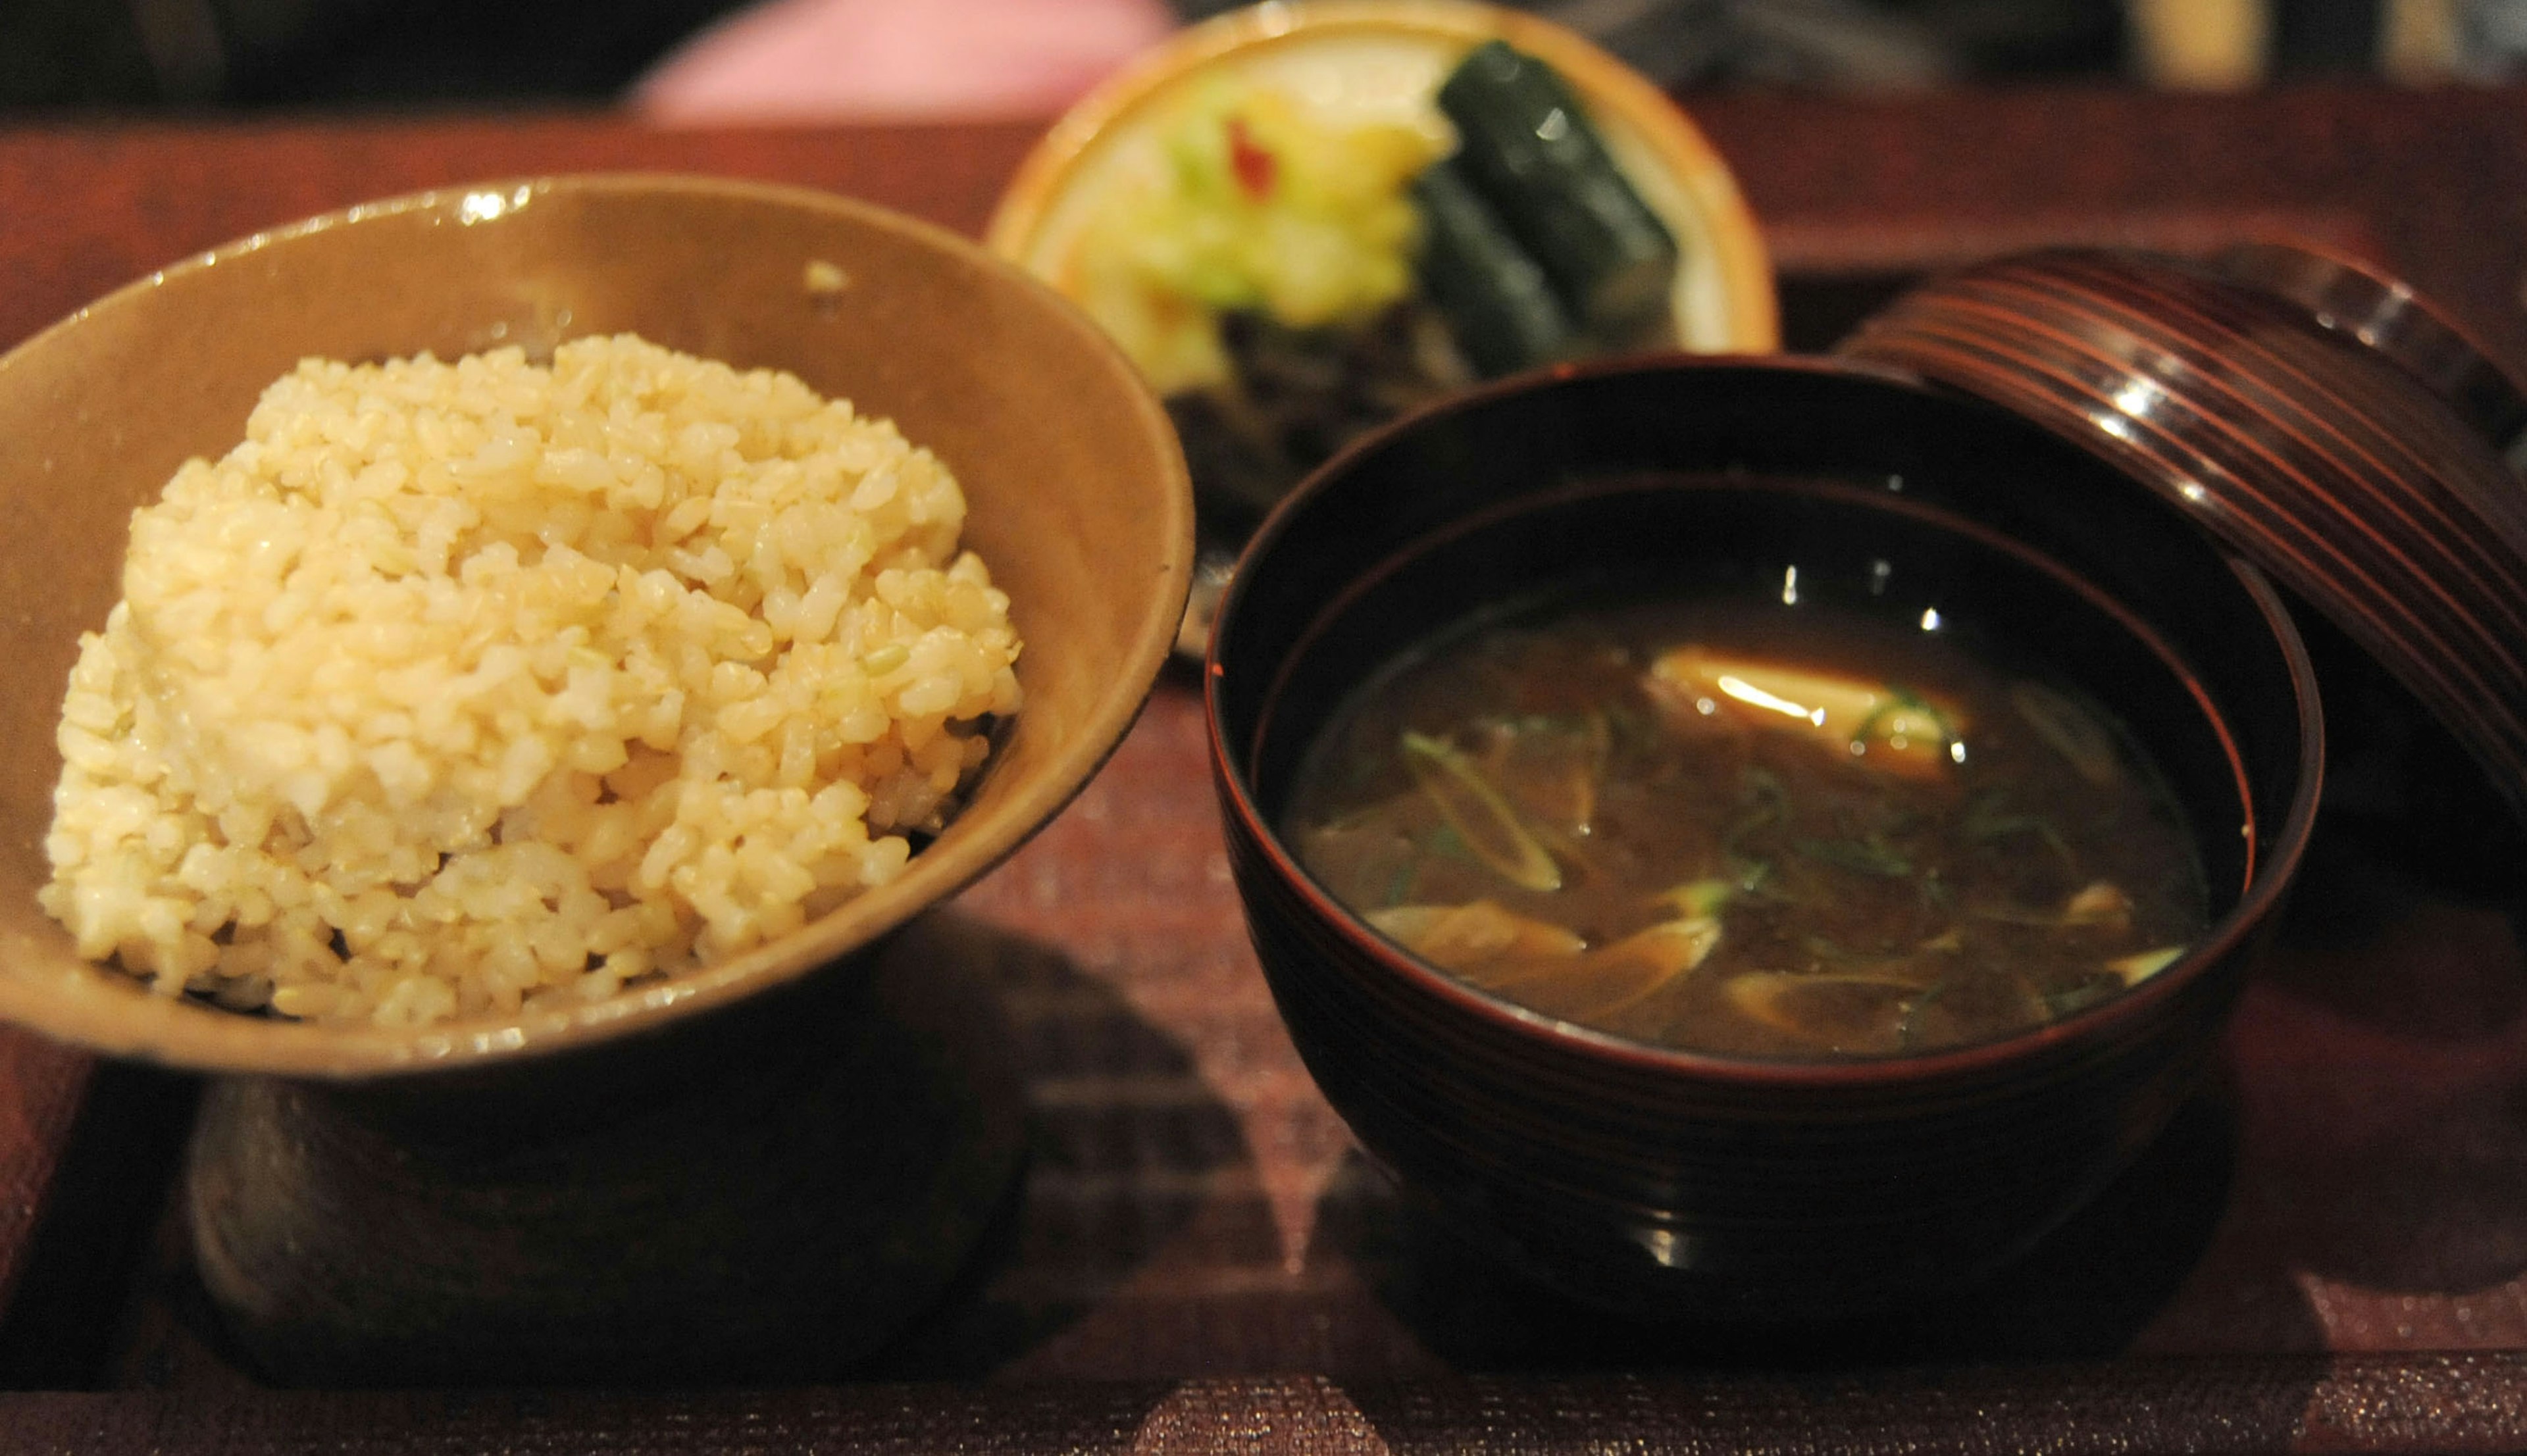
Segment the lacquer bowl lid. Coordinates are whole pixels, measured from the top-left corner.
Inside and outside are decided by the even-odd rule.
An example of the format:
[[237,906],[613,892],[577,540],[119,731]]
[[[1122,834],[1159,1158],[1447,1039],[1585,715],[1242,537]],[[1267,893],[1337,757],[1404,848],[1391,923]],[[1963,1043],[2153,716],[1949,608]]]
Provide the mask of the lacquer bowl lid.
[[1996,403],[2077,442],[2146,485],[2295,592],[2401,682],[2472,756],[2515,814],[2527,819],[2527,486],[2516,466],[2527,431],[2527,401],[2514,377],[2410,287],[2359,264],[2284,244],[2254,244],[2203,261],[2121,251],[2050,250],[2003,258],[1930,280],[1872,317],[1840,348]]

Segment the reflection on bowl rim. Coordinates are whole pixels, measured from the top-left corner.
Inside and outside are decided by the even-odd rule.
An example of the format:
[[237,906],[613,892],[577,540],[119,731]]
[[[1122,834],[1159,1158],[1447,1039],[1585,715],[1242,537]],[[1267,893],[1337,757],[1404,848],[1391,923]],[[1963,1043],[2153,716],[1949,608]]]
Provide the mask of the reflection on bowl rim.
[[2471,325],[2374,261],[2340,246],[2296,237],[2241,241],[2212,254],[2208,265],[2219,276],[2303,307],[2317,327],[2346,336],[2396,363],[2476,427],[2513,469],[2527,475],[2527,375],[2486,346]]
[[1120,124],[1147,112],[1191,72],[1244,51],[1316,40],[1343,30],[1441,38],[1470,46],[1496,36],[1543,60],[1566,77],[1595,108],[1618,116],[1664,166],[1674,184],[1707,228],[1726,317],[1716,351],[1764,352],[1779,348],[1779,306],[1767,245],[1725,159],[1671,97],[1637,73],[1572,29],[1530,13],[1470,0],[1266,0],[1202,21],[1142,53],[1062,115],[1024,158],[1006,185],[984,233],[987,248],[1031,270],[1034,241],[1072,172]]
[[[1082,358],[1106,361],[1142,425],[1171,447],[1175,489],[1166,496],[1177,549],[1158,564],[1158,580],[1130,639],[1127,660],[1079,730],[1021,796],[1000,810],[988,835],[959,837],[955,821],[892,881],[865,891],[777,941],[587,1005],[481,1014],[416,1029],[299,1022],[230,1013],[158,994],[108,967],[94,967],[64,978],[0,972],[0,1021],[104,1055],[144,1059],[186,1070],[356,1079],[481,1066],[615,1041],[799,979],[871,944],[988,873],[1036,833],[1080,792],[1119,746],[1168,657],[1191,571],[1193,531],[1190,490],[1163,410],[1105,332],[1057,291],[954,231],[872,203],[810,187],[685,174],[623,172],[544,175],[440,187],[356,204],[257,231],[142,276],[72,313],[0,355],[0,388],[24,356],[67,332],[140,307],[164,287],[307,238],[380,220],[422,214],[479,224],[561,195],[681,195],[829,216],[848,226],[904,240],[1031,294],[1077,340]],[[132,1016],[133,1000],[190,1019],[175,1023],[154,1012]]]
[[1827,358],[1671,356],[1591,361],[1491,383],[1433,404],[1354,443],[1296,488],[1254,533],[1222,599],[1204,677],[1210,749],[1235,813],[1268,860],[1272,878],[1307,902],[1313,914],[1413,990],[1513,1033],[1643,1073],[1760,1087],[1828,1089],[1925,1082],[2000,1068],[2139,1018],[2183,990],[2268,925],[2297,872],[2313,823],[2322,777],[2322,725],[2313,668],[2278,592],[2251,565],[2230,559],[2241,584],[2270,626],[2296,693],[2300,755],[2290,809],[2269,841],[2278,851],[2259,864],[2239,898],[2177,960],[2138,986],[2066,1018],[1997,1039],[1922,1054],[1813,1060],[1750,1058],[1658,1046],[1550,1016],[1480,988],[1400,948],[1326,892],[1301,865],[1256,803],[1251,775],[1251,746],[1227,743],[1217,697],[1228,669],[1217,656],[1230,625],[1252,587],[1254,563],[1288,531],[1291,521],[1349,473],[1353,464],[1406,433],[1503,397],[1616,374],[1672,372],[1721,364],[1886,380],[1918,388],[1921,382],[1885,366]]

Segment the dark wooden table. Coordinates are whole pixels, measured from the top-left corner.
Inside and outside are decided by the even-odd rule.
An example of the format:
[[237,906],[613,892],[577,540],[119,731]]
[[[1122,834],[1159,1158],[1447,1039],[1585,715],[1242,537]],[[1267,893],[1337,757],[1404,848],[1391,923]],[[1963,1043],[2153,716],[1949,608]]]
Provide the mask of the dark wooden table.
[[[807,1390],[274,1392],[230,1362],[190,1294],[167,1195],[192,1088],[181,1077],[107,1065],[0,1028],[0,1449],[1214,1449],[1244,1434],[1285,1450],[1548,1449],[1627,1441],[1682,1449],[2512,1449],[2527,1445],[2527,976],[2510,904],[2473,879],[2343,841],[2243,1005],[2222,1077],[2131,1178],[1999,1287],[1898,1323],[1781,1341],[1732,1331],[1625,1330],[1495,1280],[1427,1235],[1361,1165],[1285,1042],[1244,942],[1203,774],[1200,709],[1187,678],[1170,677],[1112,767],[1050,831],[963,898],[1025,1047],[1038,1138],[1019,1210],[957,1295],[886,1359]],[[2351,87],[2214,98],[2051,89],[1866,102],[1744,95],[1691,105],[1736,170],[1776,252],[1791,347],[1820,349],[1891,288],[1927,269],[2040,242],[2132,242],[2189,251],[2279,232],[2369,255],[2434,295],[2513,366],[2527,360],[2527,90],[2395,92]],[[686,170],[823,185],[976,231],[1037,126],[661,133],[599,115],[0,129],[0,345],[17,340],[115,285],[208,245],[350,202],[426,186],[572,169]]]

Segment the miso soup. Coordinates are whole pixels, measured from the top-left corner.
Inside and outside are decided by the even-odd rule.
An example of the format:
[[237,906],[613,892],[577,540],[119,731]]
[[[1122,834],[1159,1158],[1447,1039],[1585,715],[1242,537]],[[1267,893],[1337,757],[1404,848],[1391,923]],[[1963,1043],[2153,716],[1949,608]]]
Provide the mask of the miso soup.
[[1899,625],[1825,605],[1565,600],[1459,628],[1409,654],[1350,698],[1309,750],[1284,830],[1309,872],[1336,897],[1408,951],[1508,1000],[1607,1032],[1671,1047],[1774,1059],[1895,1055],[1972,1044],[2025,1030],[2116,996],[2171,964],[2206,927],[2206,891],[2193,841],[2155,771],[2105,709],[2043,673],[1964,644],[1934,616]]

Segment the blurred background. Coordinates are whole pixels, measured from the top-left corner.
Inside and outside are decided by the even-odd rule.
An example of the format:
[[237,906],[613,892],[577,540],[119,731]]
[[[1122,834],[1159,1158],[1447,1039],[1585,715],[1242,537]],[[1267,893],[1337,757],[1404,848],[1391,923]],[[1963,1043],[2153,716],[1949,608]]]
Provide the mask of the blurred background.
[[[1049,116],[1144,44],[1228,6],[1200,0],[0,0],[0,116],[19,121],[104,113],[498,109],[626,105],[665,124]],[[2140,86],[2237,89],[2313,76],[2368,75],[2395,84],[2482,83],[2527,76],[2527,0],[1543,0],[1526,6],[1582,31],[1676,91],[1761,86],[1878,91],[2068,78]]]

